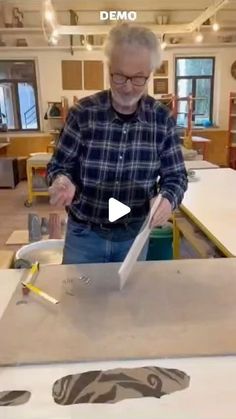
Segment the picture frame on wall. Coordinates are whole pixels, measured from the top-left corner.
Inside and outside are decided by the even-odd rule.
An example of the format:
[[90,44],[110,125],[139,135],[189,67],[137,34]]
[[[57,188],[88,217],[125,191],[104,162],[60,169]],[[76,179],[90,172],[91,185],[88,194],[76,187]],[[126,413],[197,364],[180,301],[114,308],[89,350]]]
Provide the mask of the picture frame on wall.
[[161,65],[160,68],[156,69],[154,73],[154,77],[168,77],[168,61],[166,60],[164,60]]
[[157,78],[153,80],[153,93],[156,94],[168,94],[168,78]]

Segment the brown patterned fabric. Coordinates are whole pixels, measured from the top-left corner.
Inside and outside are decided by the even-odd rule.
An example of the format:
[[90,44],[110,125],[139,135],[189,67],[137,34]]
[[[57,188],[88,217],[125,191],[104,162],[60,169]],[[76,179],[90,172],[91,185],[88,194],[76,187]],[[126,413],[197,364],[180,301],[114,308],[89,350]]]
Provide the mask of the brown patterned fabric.
[[21,405],[27,403],[30,398],[31,394],[30,392],[26,391],[4,391],[0,392],[0,406],[14,406]]
[[115,403],[124,399],[146,397],[153,397],[158,398],[176,391],[182,390],[189,387],[190,377],[182,371],[174,369],[167,369],[149,366],[137,368],[127,369],[122,368],[104,371],[91,371],[79,374],[66,376],[58,380],[54,383],[52,392],[54,400],[57,404],[64,405],[69,405],[83,403]]

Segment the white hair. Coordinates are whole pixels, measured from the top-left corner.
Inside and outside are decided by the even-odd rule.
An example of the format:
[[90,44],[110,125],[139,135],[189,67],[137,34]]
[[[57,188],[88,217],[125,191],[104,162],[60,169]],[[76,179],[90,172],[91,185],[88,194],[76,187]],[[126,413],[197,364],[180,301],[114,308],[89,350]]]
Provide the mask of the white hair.
[[126,22],[115,25],[109,32],[104,45],[104,52],[109,62],[113,51],[116,46],[127,45],[137,47],[144,47],[150,51],[151,59],[151,69],[152,71],[160,67],[162,60],[161,54],[160,41],[152,31],[147,28],[140,26],[133,26]]

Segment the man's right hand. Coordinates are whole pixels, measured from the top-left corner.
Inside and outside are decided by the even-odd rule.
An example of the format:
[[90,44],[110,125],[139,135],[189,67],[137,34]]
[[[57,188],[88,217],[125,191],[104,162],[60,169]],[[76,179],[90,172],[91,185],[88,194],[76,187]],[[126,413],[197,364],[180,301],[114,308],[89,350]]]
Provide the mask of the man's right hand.
[[59,206],[57,207],[62,207],[70,205],[74,197],[76,188],[75,186],[66,175],[59,175],[54,181],[49,189],[50,203],[52,205]]

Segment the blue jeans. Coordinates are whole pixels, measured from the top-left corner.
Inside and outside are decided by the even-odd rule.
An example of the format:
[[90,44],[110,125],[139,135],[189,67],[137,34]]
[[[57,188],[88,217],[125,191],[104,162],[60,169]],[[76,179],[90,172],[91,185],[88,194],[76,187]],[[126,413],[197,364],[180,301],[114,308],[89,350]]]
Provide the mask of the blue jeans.
[[[130,225],[118,227],[111,229],[104,229],[98,226],[95,227],[88,224],[79,223],[73,220],[69,216],[67,227],[63,256],[63,264],[97,263],[118,262],[122,262],[125,258],[132,244],[142,225],[142,222],[132,223]],[[148,241],[139,256],[139,260],[146,260],[146,256],[148,251]]]

